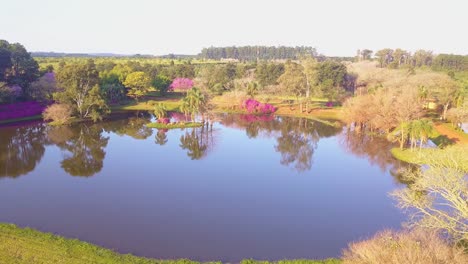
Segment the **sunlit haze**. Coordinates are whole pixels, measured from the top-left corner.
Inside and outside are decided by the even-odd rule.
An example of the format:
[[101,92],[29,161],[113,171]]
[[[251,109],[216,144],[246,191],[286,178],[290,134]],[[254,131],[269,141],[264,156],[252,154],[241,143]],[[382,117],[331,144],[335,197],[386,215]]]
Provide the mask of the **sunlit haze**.
[[107,52],[127,54],[198,54],[203,47],[216,46],[266,45],[309,46],[316,47],[318,52],[330,56],[354,56],[357,49],[401,48],[412,51],[419,49],[425,49],[440,53],[468,54],[468,38],[466,34],[468,0],[448,0],[444,1],[428,0],[371,0],[267,1],[241,0],[231,1],[209,0],[173,0],[169,1],[137,0],[130,1],[116,0],[3,0],[0,21],[0,39],[22,43],[30,51],[77,52],[87,53]]

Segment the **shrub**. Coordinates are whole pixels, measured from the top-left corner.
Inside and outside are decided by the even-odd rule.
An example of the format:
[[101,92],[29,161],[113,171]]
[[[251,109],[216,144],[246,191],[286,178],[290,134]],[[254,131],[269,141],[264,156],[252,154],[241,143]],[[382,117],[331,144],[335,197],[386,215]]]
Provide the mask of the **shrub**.
[[246,99],[242,104],[242,108],[246,110],[249,113],[257,113],[268,114],[272,113],[276,111],[276,109],[273,105],[265,103],[261,103],[253,99]]
[[43,119],[46,120],[51,120],[56,124],[61,125],[67,123],[70,119],[72,114],[72,110],[70,106],[65,104],[52,104],[45,109],[43,113]]
[[427,232],[420,229],[412,231],[404,232],[384,231],[377,234],[372,239],[350,244],[343,254],[343,264],[361,264],[374,263],[397,264],[405,263],[420,264],[438,264],[442,263],[451,264],[457,264],[468,263],[468,257],[461,248],[457,248],[449,244],[444,240],[435,232]]

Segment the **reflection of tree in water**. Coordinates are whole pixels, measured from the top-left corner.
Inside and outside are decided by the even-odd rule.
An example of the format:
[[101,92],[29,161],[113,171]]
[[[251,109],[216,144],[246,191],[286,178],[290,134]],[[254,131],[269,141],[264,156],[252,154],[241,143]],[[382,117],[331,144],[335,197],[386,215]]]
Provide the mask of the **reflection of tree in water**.
[[366,158],[370,164],[379,166],[378,167],[383,171],[389,170],[390,174],[393,175],[396,180],[401,183],[406,183],[402,177],[402,168],[409,168],[409,165],[399,161],[394,158],[393,157],[390,150],[397,145],[381,137],[369,135],[365,133],[355,133],[348,131],[344,131],[340,136],[340,144],[349,152],[359,157]]
[[42,124],[35,124],[31,125],[27,125],[19,127],[6,127],[0,128],[0,177],[17,177],[28,173],[34,170],[35,166],[40,162],[45,152],[46,137],[44,135],[45,126]]
[[167,136],[166,134],[168,130],[166,129],[159,129],[155,136],[155,142],[156,144],[161,146],[165,145],[168,141]]
[[201,159],[206,156],[209,150],[213,148],[214,144],[213,130],[209,128],[208,124],[198,128],[192,128],[190,132],[186,131],[184,135],[181,136],[180,141],[180,148],[187,150],[187,155],[193,160],[197,160]]
[[146,127],[146,123],[147,124],[151,122],[151,115],[144,113],[137,113],[134,116],[127,118],[115,120],[103,123],[105,131],[117,133],[115,134],[120,135],[127,135],[135,139],[146,139],[153,134],[153,129]]
[[317,144],[321,137],[325,137],[332,136],[338,133],[340,129],[332,126],[306,119],[296,118],[284,118],[281,122],[280,136],[277,139],[277,145],[275,146],[275,150],[281,153],[281,164],[288,166],[293,166],[298,172],[306,171],[311,169],[313,153],[317,147]]
[[54,143],[61,149],[68,152],[64,157],[61,163],[61,167],[69,174],[73,176],[91,176],[102,170],[104,158],[106,154],[104,150],[108,143],[109,138],[102,136],[103,129],[101,124],[93,124],[91,125],[83,123],[75,126],[50,127],[47,134],[50,140]]
[[341,128],[334,127],[327,124],[312,120],[300,118],[279,118],[272,115],[259,116],[257,115],[222,115],[221,121],[225,126],[243,129],[245,129],[246,133],[249,138],[255,138],[259,136],[270,137],[276,138],[277,142],[275,150],[281,154],[281,164],[292,167],[300,172],[311,169],[313,153],[320,138],[333,136],[340,132]]

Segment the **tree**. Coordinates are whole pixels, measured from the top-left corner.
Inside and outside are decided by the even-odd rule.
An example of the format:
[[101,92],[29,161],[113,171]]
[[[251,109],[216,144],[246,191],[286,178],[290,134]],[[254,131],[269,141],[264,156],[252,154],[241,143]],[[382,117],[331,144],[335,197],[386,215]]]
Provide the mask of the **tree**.
[[102,118],[103,114],[108,113],[108,107],[103,97],[100,92],[99,84],[99,77],[93,60],[89,59],[86,63],[76,63],[64,65],[57,74],[57,85],[62,91],[53,94],[53,98],[60,103],[68,104],[71,105],[80,118],[85,118],[90,117],[94,120]]
[[21,87],[24,95],[29,97],[29,84],[34,81],[39,77],[39,67],[37,63],[22,45],[18,43],[11,44],[4,40],[0,40],[0,82],[6,82],[9,86],[17,85]]
[[414,53],[412,58],[413,60],[413,65],[416,67],[427,66],[431,66],[433,57],[432,51],[419,50]]
[[321,88],[321,93],[326,96],[329,100],[331,102],[336,99],[339,95],[345,93],[343,88],[346,80],[347,72],[346,66],[341,63],[333,61],[325,61],[317,65],[316,76],[317,85]]
[[207,99],[198,88],[195,87],[188,91],[186,96],[183,100],[181,107],[181,109],[185,114],[189,114],[194,118],[196,114],[201,113],[203,114],[206,110],[207,103]]
[[393,53],[393,56],[394,60],[397,64],[399,66],[406,61],[408,52],[405,51],[401,49],[397,48]]
[[377,57],[380,67],[382,68],[386,66],[391,62],[393,61],[393,56],[392,58],[393,50],[391,49],[385,48],[387,49],[383,49],[376,52],[375,55]]
[[135,72],[133,72],[128,75],[125,80],[123,84],[128,88],[127,96],[134,98],[138,103],[138,98],[139,98],[152,91],[156,90],[151,86],[151,82],[149,77],[146,73],[139,71]]
[[428,168],[416,172],[408,171],[405,176],[411,184],[407,188],[403,188],[393,192],[392,196],[396,198],[399,207],[405,209],[411,209],[410,225],[445,231],[457,241],[464,240],[468,240],[468,202],[468,185],[466,182],[466,166],[463,167],[466,160],[466,154],[468,150],[466,147],[451,147],[431,153],[434,155],[425,155],[425,162],[428,166]]
[[72,114],[72,110],[70,106],[65,104],[52,104],[45,109],[43,113],[43,119],[46,120],[52,120],[55,124],[62,125],[66,123],[70,120]]
[[311,90],[315,96],[320,96],[320,93],[316,90],[312,91],[313,88],[318,87],[317,83],[318,81],[318,63],[316,59],[312,57],[306,57],[302,59],[301,64],[303,66],[306,79],[306,84],[307,88],[306,93],[306,98],[310,98]]
[[159,74],[154,78],[152,82],[152,86],[158,91],[161,96],[164,96],[170,87],[171,81],[167,76]]
[[167,113],[167,109],[163,103],[158,103],[160,104],[155,105],[153,114],[157,117],[158,121],[159,120],[165,117],[166,117]]
[[370,60],[372,56],[373,51],[368,49],[365,49],[360,52],[360,53],[362,60]]
[[29,94],[31,98],[37,101],[47,101],[52,100],[54,91],[55,92],[57,92],[57,86],[55,78],[55,74],[51,72],[48,72],[38,79],[30,84],[29,89]]
[[432,90],[433,95],[437,98],[438,102],[443,106],[443,110],[441,115],[441,119],[446,120],[447,112],[452,105],[454,105],[460,95],[459,91],[459,87],[457,83],[449,78],[445,78],[447,79],[442,79],[438,80],[435,86]]
[[[294,95],[298,100],[300,96],[304,96],[306,91],[307,83],[306,77],[303,71],[303,67],[299,64],[290,61],[285,64],[285,72],[279,77],[278,81],[281,86],[290,94]],[[303,112],[303,105],[301,101],[300,106],[300,111]]]
[[280,64],[264,61],[266,62],[261,62],[257,64],[255,71],[255,78],[256,80],[262,87],[276,84],[278,79],[284,72],[285,68],[284,69],[284,64]]
[[258,93],[258,84],[255,82],[250,82],[249,84],[248,82],[247,89],[247,95],[252,98],[254,98]]
[[172,90],[179,90],[187,92],[189,90],[194,86],[194,84],[192,80],[188,78],[177,78],[173,80],[169,87]]

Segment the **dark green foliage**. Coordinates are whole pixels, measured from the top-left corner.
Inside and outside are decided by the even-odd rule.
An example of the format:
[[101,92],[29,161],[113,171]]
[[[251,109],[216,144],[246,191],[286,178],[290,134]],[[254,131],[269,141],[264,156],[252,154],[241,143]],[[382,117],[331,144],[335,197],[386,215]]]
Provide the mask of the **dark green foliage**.
[[277,81],[280,76],[284,73],[285,69],[284,64],[280,63],[279,64],[275,63],[267,62],[262,62],[257,65],[255,73],[255,77],[258,83],[262,86],[272,85],[277,84]]
[[206,59],[237,59],[243,61],[268,60],[281,59],[297,59],[303,55],[309,55],[316,56],[317,54],[315,48],[302,46],[298,47],[289,47],[281,46],[277,47],[273,46],[246,46],[238,47],[232,46],[234,47],[216,47],[204,48],[199,56]]
[[161,96],[165,95],[171,83],[171,79],[166,76],[162,75],[157,75],[152,81],[152,86],[158,91]]
[[34,81],[39,77],[39,67],[37,63],[22,45],[18,43],[11,44],[4,40],[0,40],[0,82],[5,82],[9,85],[19,85],[23,90],[23,95],[27,97],[29,96],[28,89],[29,84]]
[[330,84],[330,81],[332,86],[339,87],[344,87],[346,74],[347,74],[347,70],[345,65],[341,63],[332,61],[326,61],[319,64],[317,68],[317,79],[319,86],[325,83]]

